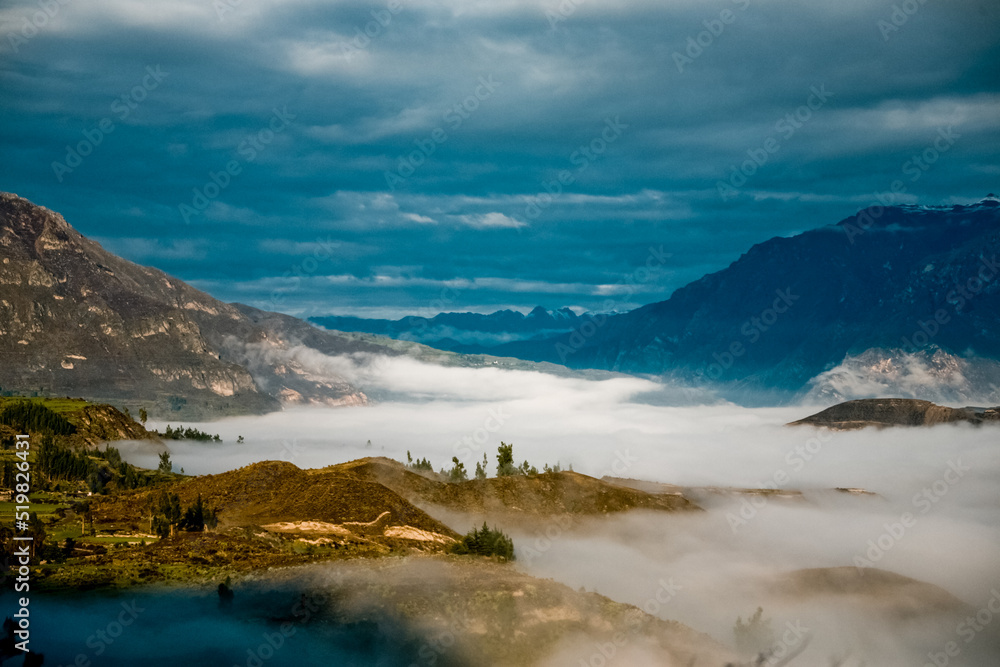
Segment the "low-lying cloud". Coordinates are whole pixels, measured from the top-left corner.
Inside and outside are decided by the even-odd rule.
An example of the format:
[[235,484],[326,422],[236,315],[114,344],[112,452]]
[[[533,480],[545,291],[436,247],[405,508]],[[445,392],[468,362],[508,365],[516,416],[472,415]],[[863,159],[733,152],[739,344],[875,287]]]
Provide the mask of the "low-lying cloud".
[[[306,356],[306,349],[289,352],[315,372],[328,372],[391,397],[368,407],[295,408],[259,417],[237,417],[193,426],[222,436],[224,444],[168,442],[174,462],[189,474],[218,473],[258,460],[283,459],[308,469],[371,455],[427,457],[439,469],[459,455],[470,469],[486,452],[492,474],[500,440],[514,444],[514,457],[539,466],[557,462],[593,476],[611,475],[691,486],[774,487],[805,490],[802,500],[718,495],[703,503],[708,511],[681,515],[635,513],[579,523],[569,530],[500,524],[514,536],[519,569],[642,607],[654,598],[659,586],[671,579],[683,588],[654,611],[660,618],[678,620],[731,644],[734,620],[762,606],[777,631],[794,622],[810,628],[811,644],[795,664],[829,664],[829,658],[851,654],[842,664],[918,665],[947,641],[957,641],[968,664],[991,664],[1000,617],[966,644],[958,633],[959,612],[980,610],[1000,581],[1000,526],[998,429],[964,425],[839,432],[784,425],[826,406],[806,405],[752,409],[724,403],[692,406],[683,389],[627,376],[594,380],[499,368],[443,367],[405,358]],[[856,571],[869,592],[847,595],[794,583],[794,570],[835,567]],[[155,468],[157,454],[145,445],[126,445],[128,460]],[[910,588],[885,580],[878,568],[942,588]],[[427,509],[460,531],[468,530],[475,518]],[[961,610],[933,610],[934,603],[956,595]],[[837,492],[834,487],[864,488],[877,496]]]

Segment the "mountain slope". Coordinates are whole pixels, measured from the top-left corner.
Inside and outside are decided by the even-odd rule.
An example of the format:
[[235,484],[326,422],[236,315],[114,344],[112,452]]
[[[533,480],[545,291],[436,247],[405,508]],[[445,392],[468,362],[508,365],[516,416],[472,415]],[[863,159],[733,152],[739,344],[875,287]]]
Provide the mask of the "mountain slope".
[[775,238],[755,246],[730,266],[677,290],[668,300],[610,317],[602,324],[543,342],[528,341],[499,346],[493,352],[532,360],[560,362],[576,368],[588,367],[639,373],[665,373],[757,388],[801,389],[809,379],[841,362],[848,354],[859,354],[871,348],[902,348],[910,351],[935,347],[957,354],[975,353],[988,358],[1000,358],[1000,202],[993,196],[974,205],[945,207],[904,206],[866,209],[838,224],[811,230],[790,238]]
[[393,355],[401,352],[353,337],[324,332],[292,318],[222,302],[158,270],[134,264],[113,255],[72,228],[61,216],[15,195],[2,193],[0,199],[0,340],[0,390],[47,395],[83,395],[98,401],[148,406],[151,413],[193,418],[238,413],[258,413],[279,409],[281,402],[365,403],[366,397],[347,382],[327,376],[318,379],[291,364],[247,365],[246,345],[256,345],[259,349],[282,350],[301,343],[299,338],[311,334],[326,353],[376,352]]

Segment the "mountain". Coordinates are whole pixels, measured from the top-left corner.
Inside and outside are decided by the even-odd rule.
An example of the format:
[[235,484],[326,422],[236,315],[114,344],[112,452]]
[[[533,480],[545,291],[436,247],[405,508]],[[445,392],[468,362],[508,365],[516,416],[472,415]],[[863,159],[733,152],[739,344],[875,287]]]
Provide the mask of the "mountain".
[[148,407],[150,414],[189,419],[277,410],[284,403],[364,404],[368,399],[357,387],[329,372],[318,374],[303,361],[302,349],[326,355],[367,353],[397,356],[407,351],[353,335],[324,332],[295,318],[222,302],[154,268],[140,266],[117,257],[77,232],[59,215],[10,193],[0,193],[0,359],[0,392],[43,395],[84,395],[95,401]]
[[[251,414],[277,410],[284,404],[360,405],[370,402],[368,392],[343,376],[343,369],[361,364],[370,375],[376,360],[403,356],[438,365],[538,369],[537,364],[482,355],[457,355],[414,343],[363,334],[326,331],[296,318],[243,305],[224,303],[157,269],[141,266],[117,257],[71,227],[62,216],[13,194],[0,192],[0,365],[0,393],[47,396],[83,395],[96,402],[146,407],[152,417],[176,419],[208,419],[229,414]],[[548,371],[569,373],[564,367],[546,367]]]
[[954,408],[937,405],[928,401],[896,398],[880,398],[848,401],[828,408],[820,412],[789,424],[821,426],[837,430],[846,430],[864,428],[868,426],[882,427],[895,426],[929,426],[945,423],[965,422],[977,425],[988,423],[1000,424],[1000,407],[988,408]]
[[887,359],[897,350],[911,353],[930,349],[964,357],[1000,358],[1000,201],[992,195],[973,205],[940,207],[918,206],[869,207],[845,220],[788,238],[775,238],[756,245],[725,269],[708,275],[675,291],[668,300],[644,306],[628,313],[595,319],[593,324],[545,341],[521,341],[498,346],[491,352],[525,359],[563,363],[571,367],[670,375],[689,380],[710,380],[735,393],[775,389],[785,392],[802,392],[812,378],[852,356],[879,349]]
[[466,313],[440,313],[430,318],[408,316],[398,320],[372,319],[344,316],[310,317],[309,321],[326,329],[348,332],[363,332],[418,342],[435,348],[466,353],[482,353],[494,346],[514,341],[543,339],[571,332],[592,319],[591,315],[578,315],[568,307],[550,311],[538,305],[526,315],[518,311],[502,310],[490,314]]

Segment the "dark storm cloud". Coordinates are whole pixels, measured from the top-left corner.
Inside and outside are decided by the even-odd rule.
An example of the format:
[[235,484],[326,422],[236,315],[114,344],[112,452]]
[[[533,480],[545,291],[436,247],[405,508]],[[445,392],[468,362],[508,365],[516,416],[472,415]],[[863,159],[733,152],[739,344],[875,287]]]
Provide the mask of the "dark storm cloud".
[[[569,305],[595,309],[655,253],[655,270],[617,308],[658,300],[691,279],[725,266],[754,243],[836,221],[869,204],[897,178],[907,183],[906,200],[932,204],[971,201],[998,187],[1000,20],[994,2],[797,2],[752,0],[700,2],[239,2],[233,0],[150,3],[119,0],[53,3],[13,2],[0,11],[2,104],[3,187],[65,214],[71,223],[122,255],[194,281],[218,296],[294,312],[422,312],[447,292],[449,310]],[[949,147],[925,172],[903,173],[906,161],[933,145],[945,131]],[[270,296],[284,284],[280,303]]]

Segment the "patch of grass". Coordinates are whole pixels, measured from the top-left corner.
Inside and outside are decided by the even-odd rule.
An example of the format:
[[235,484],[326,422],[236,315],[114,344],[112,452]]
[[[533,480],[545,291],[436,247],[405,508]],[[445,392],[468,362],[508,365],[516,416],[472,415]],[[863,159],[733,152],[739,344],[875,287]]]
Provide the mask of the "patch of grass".
[[[59,507],[68,507],[68,504],[60,503],[45,503],[31,502],[29,506],[29,511],[38,513],[39,517],[44,518],[49,515],[53,515]],[[13,517],[15,512],[16,503],[12,502],[0,502],[0,520],[8,519]]]
[[95,404],[83,399],[63,397],[0,397],[0,410],[7,404],[13,402],[27,402],[40,404],[58,414],[67,415],[80,411],[86,406]]

